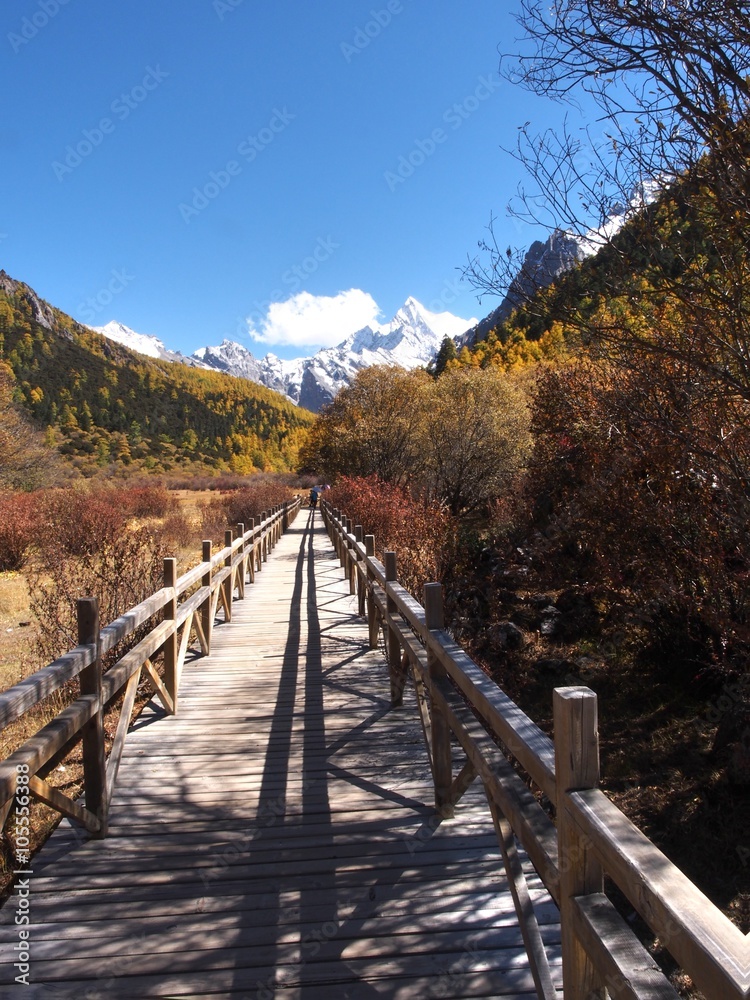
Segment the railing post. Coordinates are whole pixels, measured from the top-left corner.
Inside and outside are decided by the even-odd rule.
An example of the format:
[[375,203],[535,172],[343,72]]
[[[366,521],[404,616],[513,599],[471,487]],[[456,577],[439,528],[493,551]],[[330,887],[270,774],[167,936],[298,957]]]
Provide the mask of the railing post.
[[353,534],[353,525],[351,519],[346,518],[346,533],[347,531],[346,546],[347,559],[346,568],[350,595],[356,594],[356,555],[353,549],[352,544],[348,536]]
[[266,563],[268,555],[268,531],[265,523],[268,517],[268,511],[263,511],[261,515],[261,533],[262,537],[261,548],[261,561]]
[[[355,571],[356,585],[358,600],[358,613],[362,618],[365,613],[365,605],[366,587],[364,584],[361,573],[357,570],[357,565],[360,559],[360,554],[358,549],[355,565]],[[355,527],[355,537],[358,547],[364,543],[364,531],[360,524]]]
[[99,820],[100,828],[93,836],[99,840],[107,835],[108,812],[102,694],[102,670],[100,648],[99,603],[97,598],[89,597],[77,600],[78,645],[95,645],[96,653],[93,663],[80,673],[80,692],[82,696],[95,695],[97,704],[96,712],[82,729],[82,745],[86,809]]
[[340,565],[345,567],[345,550],[342,535],[343,516],[340,510],[336,509],[335,508],[334,513],[336,536],[336,549],[339,559]]
[[338,530],[339,540],[339,553],[340,563],[344,571],[344,577],[348,579],[347,545],[347,541],[345,535],[346,528],[345,525],[345,518],[342,513],[339,518]]
[[378,645],[378,633],[377,610],[372,588],[374,577],[369,560],[375,558],[375,539],[374,535],[365,535],[366,563],[366,574],[367,608],[369,643],[370,649],[376,649]]
[[391,693],[391,707],[400,707],[403,702],[403,690],[405,677],[401,669],[401,649],[396,629],[391,624],[392,617],[398,614],[396,602],[388,594],[388,583],[396,583],[398,578],[397,573],[397,557],[395,552],[387,550],[384,554],[386,585],[386,611],[387,657],[389,670]]
[[250,582],[254,583],[255,579],[256,559],[256,550],[254,533],[255,525],[255,519],[250,517],[248,525],[250,533],[250,548],[249,557],[247,563],[247,568]]
[[241,539],[241,545],[239,551],[241,557],[240,566],[240,572],[238,580],[239,599],[244,599],[245,595],[246,562],[245,549],[245,527],[244,523],[240,522],[236,525],[237,538]]
[[211,612],[212,601],[211,584],[212,572],[211,568],[212,552],[212,541],[209,539],[202,542],[202,562],[208,564],[207,572],[202,576],[201,584],[203,588],[208,588],[208,595],[200,608],[202,629],[206,647],[206,655],[210,655],[210,651],[213,623]]
[[[438,702],[433,691],[431,691],[431,726],[433,777],[435,788],[435,802],[437,811],[445,818],[450,818],[455,813],[451,797],[452,771],[451,731],[447,720],[438,707]],[[424,586],[425,623],[429,631],[442,630],[444,626],[442,587],[440,583],[429,583]],[[430,687],[447,677],[447,672],[435,653],[428,636],[427,649]]]
[[[178,652],[177,634],[176,628],[164,643],[164,681],[165,687],[172,701],[172,714],[176,714],[177,709],[178,681],[177,674]],[[163,562],[163,587],[175,588],[177,577],[176,558],[165,558]],[[177,599],[175,597],[164,605],[163,614],[164,620],[175,621],[177,614]]]
[[585,838],[580,835],[566,807],[567,792],[597,787],[599,779],[599,755],[596,693],[585,687],[556,688],[553,693],[554,735],[557,799],[558,860],[560,876],[560,907],[564,995],[567,1000],[597,1000],[606,996],[603,983],[574,932],[572,916],[574,897],[602,892],[602,870]]
[[233,534],[232,529],[225,530],[225,537],[224,541],[225,547],[230,547],[230,552],[225,558],[225,567],[230,567],[230,573],[222,585],[224,589],[225,603],[225,622],[231,622],[232,618],[233,586],[233,574],[231,570],[232,560],[232,555],[231,548],[233,540]]

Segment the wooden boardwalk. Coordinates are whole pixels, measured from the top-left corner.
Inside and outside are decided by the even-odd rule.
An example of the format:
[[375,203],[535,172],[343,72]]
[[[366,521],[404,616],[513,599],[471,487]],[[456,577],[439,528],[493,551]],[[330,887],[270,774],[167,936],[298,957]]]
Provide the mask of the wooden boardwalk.
[[[128,738],[111,812],[111,833],[105,841],[86,841],[65,821],[34,861],[31,883],[31,987],[13,985],[14,910],[3,909],[0,997],[62,998],[221,997],[290,1000],[401,998],[534,997],[535,993],[484,794],[478,780],[457,807],[455,819],[439,821],[432,807],[434,791],[411,688],[401,709],[389,709],[389,677],[381,652],[368,649],[367,633],[319,518],[302,511],[242,600],[233,605],[233,623],[215,628],[211,656],[185,665],[178,716],[164,718],[157,707],[148,707]],[[528,879],[555,977],[560,978],[558,912],[533,873]]]

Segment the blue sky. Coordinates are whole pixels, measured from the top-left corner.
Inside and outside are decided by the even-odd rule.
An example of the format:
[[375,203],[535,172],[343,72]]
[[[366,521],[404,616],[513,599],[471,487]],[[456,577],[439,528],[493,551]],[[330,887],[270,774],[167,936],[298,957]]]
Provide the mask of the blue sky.
[[495,213],[501,242],[524,247],[541,234],[505,216],[505,207],[524,174],[502,147],[515,144],[516,129],[529,119],[537,129],[562,120],[564,110],[499,81],[498,47],[509,46],[516,33],[513,3],[494,0],[330,0],[315,4],[295,0],[133,0],[117,5],[85,0],[18,0],[0,11],[0,190],[0,267],[82,322],[100,326],[114,318],[185,353],[229,337],[257,354],[300,355],[339,340],[363,321],[389,319],[409,295],[436,312],[447,310],[463,317],[486,315],[497,303],[459,282],[460,270]]

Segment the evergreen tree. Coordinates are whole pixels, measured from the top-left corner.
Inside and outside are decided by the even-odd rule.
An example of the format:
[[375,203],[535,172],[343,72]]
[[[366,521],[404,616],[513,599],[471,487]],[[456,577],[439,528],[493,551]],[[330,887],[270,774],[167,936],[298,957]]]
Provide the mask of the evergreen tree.
[[443,340],[435,360],[434,365],[431,371],[435,378],[439,377],[445,370],[449,361],[456,359],[457,355],[456,347],[454,341],[450,336],[446,335]]

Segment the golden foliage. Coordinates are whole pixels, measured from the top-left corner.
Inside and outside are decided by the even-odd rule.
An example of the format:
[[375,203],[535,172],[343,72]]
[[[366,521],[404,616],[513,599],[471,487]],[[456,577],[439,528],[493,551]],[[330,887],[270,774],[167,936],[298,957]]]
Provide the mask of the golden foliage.
[[16,398],[38,427],[52,430],[47,439],[85,476],[106,472],[161,471],[204,472],[208,469],[246,473],[257,471],[289,471],[297,466],[299,448],[314,417],[273,391],[243,379],[144,357],[109,341],[53,309],[56,326],[51,330],[34,321],[29,290],[20,283],[14,293],[0,292],[0,360],[4,357],[16,380]]

